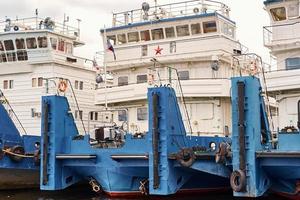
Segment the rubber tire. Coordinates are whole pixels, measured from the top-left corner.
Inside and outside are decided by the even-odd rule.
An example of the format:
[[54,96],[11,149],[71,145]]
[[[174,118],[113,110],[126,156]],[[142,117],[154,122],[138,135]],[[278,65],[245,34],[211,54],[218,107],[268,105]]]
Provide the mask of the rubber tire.
[[[176,157],[178,162],[179,162],[181,166],[186,167],[191,167],[193,164],[195,160],[195,155],[193,150],[189,148],[185,148],[187,149],[182,149],[178,152]],[[188,159],[184,159],[185,154],[186,156],[187,154],[189,158]]]
[[[11,150],[12,154],[13,153],[24,155],[25,153],[24,147],[17,145],[18,146],[14,146]],[[11,160],[15,162],[20,162],[24,159],[21,157],[17,156],[8,154]]]
[[[231,188],[232,188],[234,192],[240,192],[244,190],[246,186],[246,176],[244,171],[240,170],[236,170],[234,171],[233,171],[230,177],[230,182]],[[240,179],[239,180],[239,181],[236,180]]]

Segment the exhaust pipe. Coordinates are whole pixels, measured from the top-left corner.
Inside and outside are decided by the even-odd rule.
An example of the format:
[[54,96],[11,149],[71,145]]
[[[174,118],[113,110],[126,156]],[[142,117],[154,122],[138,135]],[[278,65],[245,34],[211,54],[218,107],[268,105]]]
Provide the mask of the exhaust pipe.
[[298,102],[298,123],[297,124],[299,132],[300,130],[300,99]]

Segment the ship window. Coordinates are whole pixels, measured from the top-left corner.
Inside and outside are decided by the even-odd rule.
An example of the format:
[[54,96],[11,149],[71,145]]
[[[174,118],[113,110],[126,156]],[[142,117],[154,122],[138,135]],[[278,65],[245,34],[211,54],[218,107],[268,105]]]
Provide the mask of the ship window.
[[201,34],[201,27],[199,23],[195,23],[197,24],[191,24],[191,31],[192,35]]
[[98,118],[98,112],[95,112],[95,119],[97,122]]
[[165,28],[166,36],[166,38],[174,38],[175,36],[175,32],[174,27],[167,27],[169,28]]
[[37,45],[36,38],[27,38],[26,41],[27,49],[36,49],[37,47]]
[[279,21],[286,20],[286,11],[285,7],[278,7],[280,8],[276,8],[270,9],[270,12],[272,16],[274,21]]
[[66,42],[66,53],[72,55],[73,51],[73,47],[72,43],[70,43]]
[[118,40],[118,44],[126,44],[127,43],[126,39],[126,35],[124,34],[118,34],[117,36]]
[[25,43],[24,39],[17,39],[15,40],[16,48],[19,49],[26,49],[25,44]]
[[137,32],[130,32],[132,33],[128,33],[128,42],[139,42],[139,33]]
[[164,39],[164,35],[163,30],[162,28],[158,29],[155,29],[151,30],[152,35],[152,39],[155,40]]
[[147,45],[143,45],[141,46],[142,56],[147,56],[148,54],[148,46]]
[[144,30],[146,31],[142,31],[140,32],[141,36],[141,41],[150,41],[150,34],[149,30]]
[[32,87],[36,87],[37,85],[37,79],[36,78],[32,78]]
[[18,50],[17,53],[17,57],[18,61],[23,61],[28,60],[28,58],[27,51],[25,50]]
[[216,32],[217,30],[216,22],[215,21],[211,21],[209,22],[203,22],[203,29],[204,33],[207,33]]
[[140,121],[144,121],[148,119],[148,115],[147,108],[137,108],[137,120]]
[[109,41],[112,45],[116,45],[116,36],[114,35],[110,35],[112,36],[107,36],[107,40],[109,40]]
[[223,23],[222,30],[223,33],[231,37],[234,37],[234,28],[230,25],[227,23]]
[[76,110],[75,113],[75,119],[83,119],[83,111],[81,110]]
[[181,25],[183,26],[177,26],[177,28],[176,26],[177,36],[181,37],[179,36],[189,36],[190,35],[189,30],[189,25]]
[[126,76],[121,76],[123,77],[119,77],[118,80],[118,86],[121,86],[128,85],[128,77]]
[[0,51],[4,51],[4,47],[2,43],[2,41],[0,41]]
[[14,52],[9,52],[7,53],[6,54],[8,63],[9,62],[17,61],[16,60],[16,53]]
[[38,44],[39,48],[47,48],[48,44],[47,46],[47,37],[38,37]]
[[59,39],[58,42],[58,50],[64,52],[65,50],[65,41],[61,39]]
[[293,58],[287,58],[286,61],[286,69],[289,70],[296,69],[300,69],[300,57],[297,57]]
[[4,80],[3,83],[3,89],[13,89],[14,85],[14,81],[12,80]]
[[146,83],[147,81],[147,77],[149,76],[145,75],[137,75],[137,81],[138,85],[140,83]]
[[6,51],[9,51],[14,50],[14,45],[12,40],[6,40],[5,39],[4,44]]
[[121,110],[119,111],[118,112],[118,121],[122,121],[120,122],[124,121],[127,121],[127,114],[125,110]]
[[42,87],[43,85],[43,79],[44,78],[40,77],[38,79],[38,87]]
[[81,81],[75,80],[75,89],[82,90],[83,90],[83,83],[84,85],[83,81]]
[[4,47],[2,41],[0,41],[0,63],[5,62],[7,62],[6,55],[7,54],[3,53],[4,51]]
[[291,18],[298,17],[299,15],[299,1],[298,3],[289,5],[288,10],[288,17]]
[[43,78],[41,77],[37,77],[39,78],[32,78],[32,87],[42,87],[43,85]]
[[179,80],[189,80],[189,71],[180,71],[179,73],[178,71],[178,76]]
[[176,53],[176,43],[177,42],[174,41],[170,42],[170,53]]
[[53,50],[56,50],[57,48],[57,39],[55,38],[50,38],[51,46]]

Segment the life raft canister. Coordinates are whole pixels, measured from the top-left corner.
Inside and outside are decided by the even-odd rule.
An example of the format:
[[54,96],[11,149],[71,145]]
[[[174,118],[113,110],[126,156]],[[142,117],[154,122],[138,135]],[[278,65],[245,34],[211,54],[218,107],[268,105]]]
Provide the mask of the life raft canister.
[[179,163],[183,166],[185,167],[189,167],[192,166],[195,160],[195,155],[193,149],[189,148],[184,148],[186,149],[182,149],[177,153],[176,158]]
[[230,182],[231,188],[232,188],[234,192],[240,192],[244,190],[246,186],[246,176],[244,171],[242,170],[236,170],[234,171],[233,171],[230,178]]
[[58,86],[58,90],[61,92],[65,92],[67,88],[67,82],[64,80],[63,80],[59,82]]

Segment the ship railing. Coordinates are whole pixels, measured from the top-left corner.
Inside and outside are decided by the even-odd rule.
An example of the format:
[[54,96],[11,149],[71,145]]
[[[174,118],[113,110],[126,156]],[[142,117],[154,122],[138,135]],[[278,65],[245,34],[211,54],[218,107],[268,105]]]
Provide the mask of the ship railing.
[[291,23],[276,25],[268,26],[264,26],[263,31],[263,38],[264,44],[265,46],[269,46],[276,43],[277,44],[276,42],[287,42],[290,40],[292,40],[299,39],[300,37],[299,33],[300,29],[300,22],[293,22],[295,23]]
[[193,133],[190,116],[190,114],[188,111],[185,98],[182,87],[181,82],[181,80],[179,76],[178,71],[176,68],[162,66],[158,61],[154,60],[153,59],[154,65],[154,67],[148,68],[148,81],[149,87],[164,86],[168,86],[174,88],[174,90],[178,92],[179,93],[180,105],[181,112],[182,112],[184,117],[183,120],[186,129],[189,134]]
[[233,55],[233,57],[232,68],[236,68],[239,71],[240,75],[258,75],[263,72],[263,67],[261,62],[260,61],[260,56],[257,55],[252,53],[244,53],[246,54],[241,54]]
[[84,111],[80,109],[79,102],[76,95],[74,88],[70,80],[66,78],[62,77],[51,77],[42,79],[45,81],[45,86],[46,92],[45,90],[46,95],[50,95],[65,96],[68,100],[70,107],[71,111],[76,122],[77,127],[79,130],[84,132],[84,134],[87,134],[86,125],[87,122],[88,124],[88,120],[84,120],[83,112]]
[[2,105],[3,105],[12,121],[20,134],[23,135],[27,135],[27,133],[17,114],[16,113],[8,100],[2,91],[1,89],[0,91],[0,101]]
[[19,19],[19,18],[13,20],[8,18],[6,20],[0,21],[0,33],[7,32],[27,31],[42,30],[46,30],[65,35],[70,37],[74,37],[79,40],[80,34],[80,29],[66,24],[66,22],[62,23],[56,22],[49,18],[45,18],[45,19],[38,17],[30,17],[28,18],[23,18]]
[[113,21],[112,23],[113,27],[120,26],[128,25],[134,23],[149,21],[159,20],[160,19],[171,18],[189,16],[193,15],[211,13],[218,12],[227,17],[229,17],[229,12],[230,10],[228,6],[220,2],[211,0],[191,0],[189,1],[181,2],[162,5],[158,5],[147,8],[138,9],[122,12],[117,13],[113,13]]

